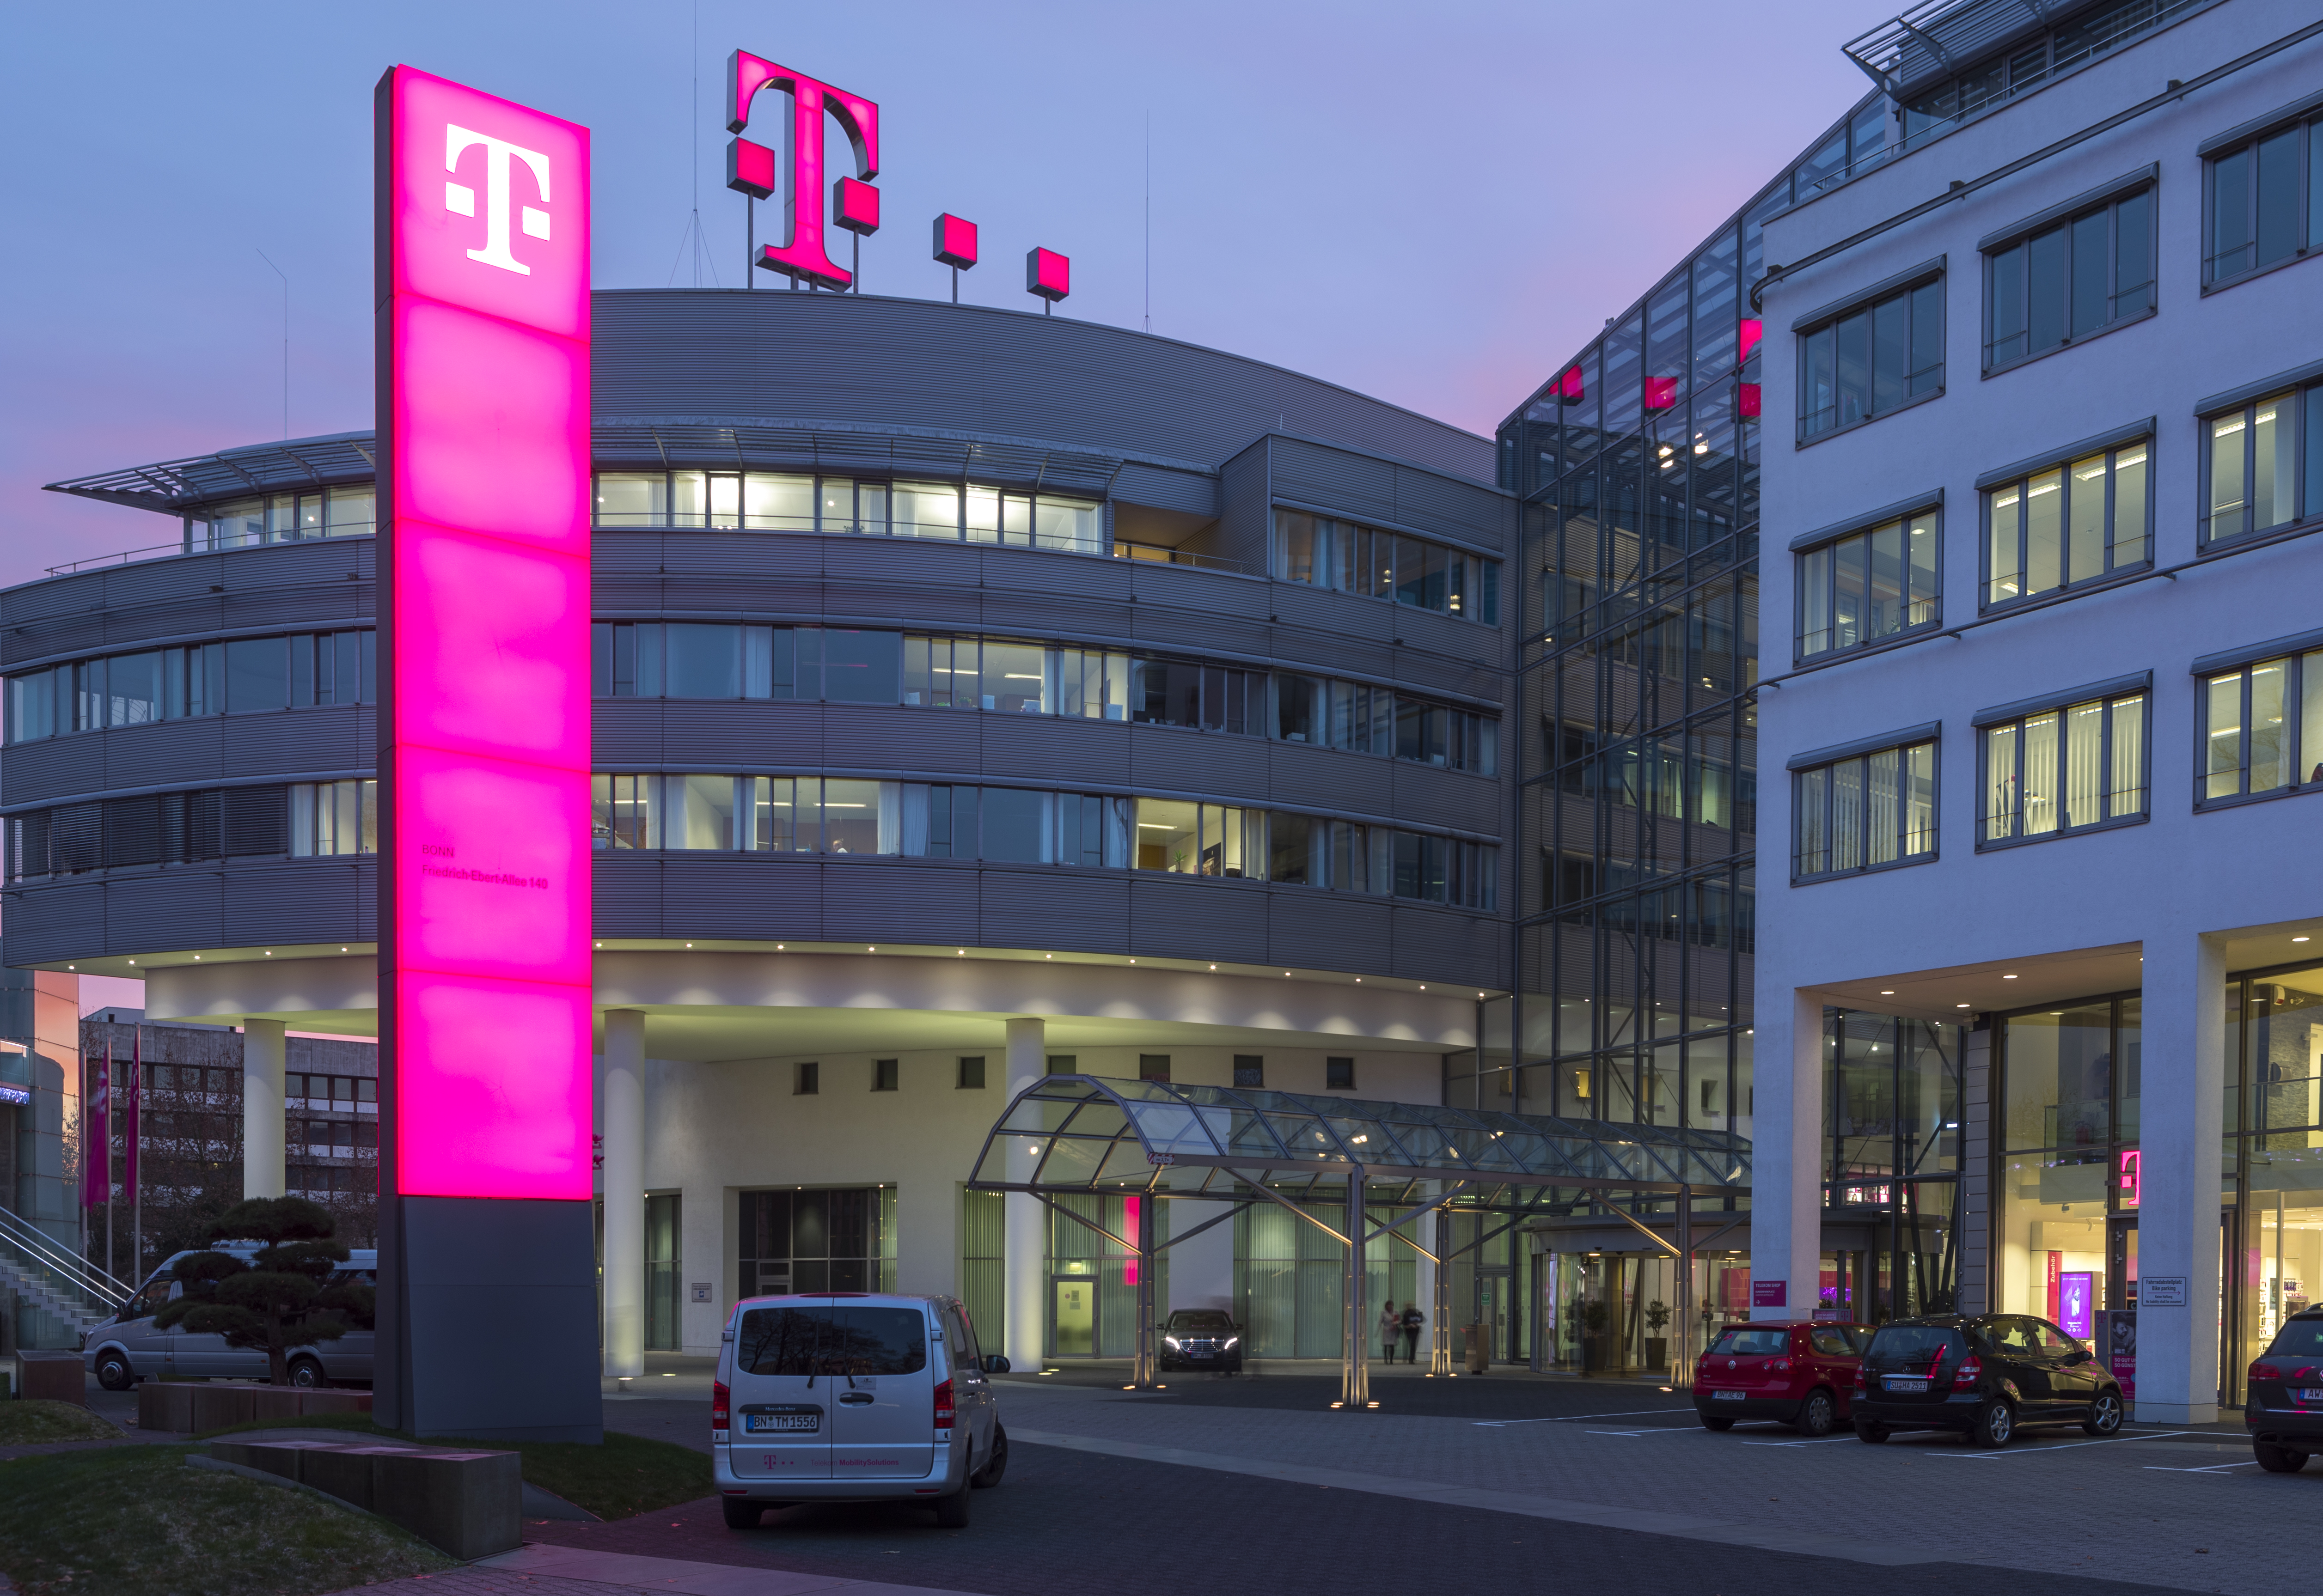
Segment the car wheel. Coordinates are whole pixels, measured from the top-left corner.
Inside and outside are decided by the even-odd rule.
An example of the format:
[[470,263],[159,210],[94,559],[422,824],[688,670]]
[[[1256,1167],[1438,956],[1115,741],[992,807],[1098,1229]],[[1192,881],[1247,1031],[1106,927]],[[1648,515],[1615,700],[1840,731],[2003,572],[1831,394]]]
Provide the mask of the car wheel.
[[329,1382],[321,1364],[309,1357],[294,1361],[288,1371],[291,1386],[305,1389],[326,1388]]
[[2094,1436],[2107,1436],[2116,1434],[2122,1426],[2125,1417],[2123,1402],[2117,1391],[2108,1390],[2099,1394],[2092,1403],[2088,1419],[2084,1423],[2085,1433]]
[[962,1488],[945,1497],[940,1498],[934,1503],[937,1527],[950,1528],[968,1527],[970,1518],[970,1491],[965,1481]]
[[1886,1442],[1889,1438],[1890,1431],[1887,1426],[1871,1420],[1857,1419],[1854,1426],[1855,1433],[1859,1440],[1867,1444],[1878,1444]]
[[747,1499],[726,1497],[721,1499],[725,1524],[730,1529],[744,1529],[758,1527],[765,1505]]
[[1706,1429],[1715,1432],[1730,1431],[1733,1426],[1735,1422],[1733,1418],[1704,1415],[1700,1415],[1700,1424]]
[[1997,1398],[1988,1400],[1979,1411],[1966,1436],[1972,1445],[1991,1449],[2005,1447],[2013,1437],[2015,1417],[2013,1409],[2005,1399]]
[[117,1352],[109,1352],[99,1357],[96,1366],[96,1378],[104,1389],[112,1391],[126,1391],[135,1384],[134,1370],[124,1355]]
[[1005,1473],[1008,1459],[1008,1445],[1005,1429],[996,1420],[990,1451],[984,1465],[970,1477],[971,1485],[978,1488],[989,1488],[999,1484]]
[[2281,1473],[2298,1472],[2305,1467],[2309,1454],[2262,1441],[2254,1443],[2254,1460],[2266,1472]]
[[1828,1390],[1818,1389],[1808,1394],[1793,1426],[1797,1434],[1816,1438],[1828,1435],[1836,1425],[1836,1412],[1833,1398]]

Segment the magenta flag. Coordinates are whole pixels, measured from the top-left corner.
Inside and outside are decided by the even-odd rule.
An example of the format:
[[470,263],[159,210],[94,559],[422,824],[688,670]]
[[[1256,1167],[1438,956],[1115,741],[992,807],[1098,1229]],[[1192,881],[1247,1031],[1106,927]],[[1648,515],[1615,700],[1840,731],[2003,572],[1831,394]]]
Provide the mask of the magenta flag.
[[97,1066],[87,1108],[87,1131],[84,1149],[84,1206],[93,1208],[104,1206],[110,1197],[110,1139],[111,1121],[110,1084],[112,1069],[111,1048],[108,1042],[105,1058]]
[[133,1205],[138,1197],[142,1089],[142,1025],[133,1034],[132,1068],[125,1082],[123,1132],[124,1145],[124,1200]]

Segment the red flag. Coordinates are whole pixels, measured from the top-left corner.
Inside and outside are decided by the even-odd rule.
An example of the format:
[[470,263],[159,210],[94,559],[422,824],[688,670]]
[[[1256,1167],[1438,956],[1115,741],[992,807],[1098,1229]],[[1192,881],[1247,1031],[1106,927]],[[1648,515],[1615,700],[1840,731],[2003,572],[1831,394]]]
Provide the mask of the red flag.
[[125,1084],[123,1133],[124,1143],[124,1200],[133,1205],[138,1199],[139,1160],[141,1134],[142,1069],[142,1029],[141,1025],[133,1034],[132,1069]]
[[84,1149],[84,1206],[95,1209],[108,1202],[110,1192],[110,1139],[111,1124],[110,1084],[112,1063],[109,1040],[104,1059],[97,1065],[87,1109],[87,1131]]

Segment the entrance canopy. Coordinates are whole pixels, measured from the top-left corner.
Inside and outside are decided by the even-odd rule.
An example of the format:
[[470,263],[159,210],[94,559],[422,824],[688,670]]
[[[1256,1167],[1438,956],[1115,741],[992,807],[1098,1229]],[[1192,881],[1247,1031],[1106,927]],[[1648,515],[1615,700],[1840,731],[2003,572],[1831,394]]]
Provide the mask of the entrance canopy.
[[1546,1186],[1657,1191],[1748,1188],[1749,1143],[1731,1133],[1585,1121],[1451,1107],[1059,1074],[1035,1082],[1014,1100],[988,1136],[969,1181],[971,1187],[1060,1195],[1135,1192],[1165,1181],[1173,1195],[1234,1196],[1236,1185],[1320,1179],[1463,1181],[1471,1187]]

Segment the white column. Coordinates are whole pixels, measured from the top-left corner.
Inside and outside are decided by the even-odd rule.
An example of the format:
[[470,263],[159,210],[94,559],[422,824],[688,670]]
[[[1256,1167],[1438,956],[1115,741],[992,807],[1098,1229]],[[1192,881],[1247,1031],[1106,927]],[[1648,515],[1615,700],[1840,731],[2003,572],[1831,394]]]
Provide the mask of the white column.
[[608,1377],[635,1377],[643,1375],[644,1295],[643,1130],[644,1014],[632,1010],[607,1010],[604,1016],[603,1162],[603,1373]]
[[[1751,1279],[1754,1318],[1784,1319],[1805,1315],[1814,1307],[1819,1285],[1821,1248],[1821,1112],[1823,1089],[1823,1003],[1819,995],[1793,990],[1759,1004],[1756,1023],[1755,1109],[1751,1142]],[[1760,1288],[1777,1280],[1786,1286],[1784,1304],[1758,1306]]]
[[[1005,1353],[1014,1371],[1037,1372],[1042,1365],[1047,1289],[1045,1209],[1034,1197],[1012,1192],[1005,1197]],[[1005,1022],[1005,1078],[1009,1102],[1046,1074],[1044,1020],[1018,1017]],[[1010,1142],[1007,1166],[1011,1180],[1029,1179],[1035,1161],[1022,1140]]]
[[2140,1421],[2175,1424],[2215,1422],[2218,1388],[2222,1098],[2225,1076],[2224,943],[2211,938],[2147,940],[2143,980],[2137,1340],[2135,1415]]
[[243,1198],[282,1197],[287,1190],[285,1074],[286,1023],[279,1021],[250,1019],[243,1023]]

